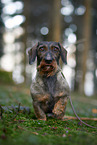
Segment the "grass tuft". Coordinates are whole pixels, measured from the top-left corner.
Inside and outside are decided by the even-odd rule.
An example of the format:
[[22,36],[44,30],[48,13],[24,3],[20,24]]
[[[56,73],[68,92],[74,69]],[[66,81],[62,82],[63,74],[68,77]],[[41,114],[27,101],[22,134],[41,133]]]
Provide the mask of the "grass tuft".
[[[74,145],[97,145],[97,129],[90,128],[82,124],[80,124],[78,120],[64,120],[66,121],[57,120],[50,118],[47,119],[47,121],[37,120],[34,114],[34,112],[32,106],[32,101],[30,96],[29,89],[24,87],[19,88],[16,86],[3,86],[3,84],[0,88],[0,105],[2,106],[3,110],[0,117],[0,144],[2,145],[6,145],[10,144],[15,145],[21,145],[25,144],[30,145],[42,145],[65,145],[63,144],[69,145],[73,144]],[[76,109],[79,116],[88,117],[97,117],[97,114],[92,112],[93,108],[97,109],[97,106],[92,104],[91,102],[92,101],[88,102],[88,98],[84,98],[87,99],[87,103],[82,100],[81,98],[77,98],[72,96],[73,103],[75,108]],[[20,102],[22,107],[25,107],[25,111],[21,109],[17,115],[16,114],[18,109],[19,108],[15,107],[16,110],[15,110],[8,106],[17,106]],[[73,115],[73,112],[69,103],[68,102],[67,108],[66,115]],[[87,123],[93,126],[97,126],[97,121],[94,121],[88,120]],[[30,107],[30,113],[29,110],[28,112],[26,107]],[[13,117],[16,115],[14,119]]]

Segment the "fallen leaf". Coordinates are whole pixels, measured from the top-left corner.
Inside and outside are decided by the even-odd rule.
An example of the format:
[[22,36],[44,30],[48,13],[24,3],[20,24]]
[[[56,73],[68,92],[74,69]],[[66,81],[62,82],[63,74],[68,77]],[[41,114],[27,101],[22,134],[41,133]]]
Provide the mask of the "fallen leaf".
[[15,117],[14,121],[17,121]]
[[33,134],[38,135],[38,133],[36,132],[32,132]]
[[24,130],[26,130],[20,126],[18,126],[19,129]]
[[95,114],[97,114],[97,109],[92,109],[92,112]]

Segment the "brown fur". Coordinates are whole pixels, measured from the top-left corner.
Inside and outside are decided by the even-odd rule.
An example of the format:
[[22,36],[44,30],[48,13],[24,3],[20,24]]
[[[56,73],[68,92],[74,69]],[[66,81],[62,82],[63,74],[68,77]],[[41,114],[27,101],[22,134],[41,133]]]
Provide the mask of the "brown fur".
[[39,73],[43,76],[44,75],[48,77],[51,76],[53,76],[57,70],[57,64],[55,60],[51,61],[53,62],[49,64],[47,64],[43,59],[38,67]]
[[31,89],[31,95],[33,100],[33,104],[34,110],[36,117],[40,120],[45,120],[47,119],[47,115],[50,116],[54,117],[58,119],[62,119],[65,113],[67,101],[69,94],[69,87],[67,82],[65,78],[63,80],[63,77],[59,68],[59,62],[60,56],[65,64],[66,60],[66,50],[57,42],[40,42],[32,48],[30,49],[28,49],[29,58],[29,62],[31,65],[37,56],[37,72],[36,76],[34,80],[32,80]]

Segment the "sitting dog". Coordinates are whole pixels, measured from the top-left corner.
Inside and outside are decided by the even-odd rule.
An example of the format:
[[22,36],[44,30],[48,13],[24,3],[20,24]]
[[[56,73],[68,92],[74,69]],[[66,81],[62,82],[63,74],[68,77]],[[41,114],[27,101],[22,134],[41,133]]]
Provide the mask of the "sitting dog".
[[61,72],[59,68],[59,61],[60,57],[65,64],[66,62],[66,58],[67,52],[62,46],[59,42],[50,42],[44,41],[42,42],[38,42],[36,45],[29,49],[28,47],[27,52],[27,53],[29,56],[29,64],[32,64],[35,60],[36,56],[37,58],[37,71],[36,78],[32,81],[31,90],[31,95],[33,100],[33,104],[34,110],[36,117],[40,120],[46,120],[47,118],[47,116],[46,115],[54,117],[58,119],[62,119],[65,113],[65,112],[67,101],[69,94],[69,87],[67,82],[65,78],[64,80]]

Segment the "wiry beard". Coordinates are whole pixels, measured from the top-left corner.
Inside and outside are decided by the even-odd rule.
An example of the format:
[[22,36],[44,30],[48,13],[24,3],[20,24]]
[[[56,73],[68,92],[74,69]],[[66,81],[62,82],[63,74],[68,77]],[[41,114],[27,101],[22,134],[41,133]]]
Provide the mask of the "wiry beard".
[[54,60],[49,64],[46,63],[45,60],[42,60],[39,66],[38,67],[38,68],[40,75],[45,76],[47,77],[52,76],[56,73],[57,69],[57,64],[56,60]]

